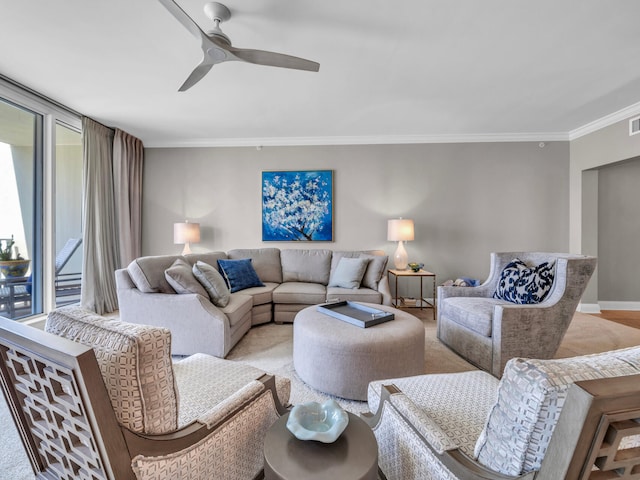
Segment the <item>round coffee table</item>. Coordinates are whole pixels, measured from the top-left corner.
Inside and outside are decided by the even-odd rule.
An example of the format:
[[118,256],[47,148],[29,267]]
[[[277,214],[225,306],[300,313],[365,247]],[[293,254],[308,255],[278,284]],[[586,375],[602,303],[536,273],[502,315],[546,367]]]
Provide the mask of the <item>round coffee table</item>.
[[408,313],[389,306],[361,303],[365,306],[394,313],[394,320],[365,328],[361,328],[318,311],[316,306],[305,308],[295,316],[293,330],[293,361],[296,372],[305,383],[323,392],[344,398],[364,401],[367,397],[367,389],[370,381],[424,374],[425,332],[422,321]]
[[315,441],[303,441],[296,438],[286,427],[288,413],[278,419],[266,433],[264,445],[264,480],[316,480],[323,479],[348,480],[352,479],[373,480],[378,479],[378,445],[371,429],[359,416],[349,413],[349,423],[346,429],[334,443],[323,443]]

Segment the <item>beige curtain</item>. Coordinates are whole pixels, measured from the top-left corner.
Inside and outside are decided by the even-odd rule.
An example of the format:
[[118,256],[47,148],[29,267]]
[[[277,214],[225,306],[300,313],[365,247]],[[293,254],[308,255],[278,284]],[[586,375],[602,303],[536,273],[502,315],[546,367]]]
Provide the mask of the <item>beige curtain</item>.
[[83,117],[83,211],[84,229],[83,236],[84,250],[81,301],[82,306],[98,313],[112,312],[118,308],[114,272],[119,263],[119,252],[117,222],[114,198],[114,187],[112,163],[114,131],[88,118]]
[[141,140],[116,128],[113,146],[113,167],[115,186],[115,197],[118,223],[119,239],[120,266],[124,267],[136,258],[141,257],[141,218],[143,161],[144,157],[143,145]]

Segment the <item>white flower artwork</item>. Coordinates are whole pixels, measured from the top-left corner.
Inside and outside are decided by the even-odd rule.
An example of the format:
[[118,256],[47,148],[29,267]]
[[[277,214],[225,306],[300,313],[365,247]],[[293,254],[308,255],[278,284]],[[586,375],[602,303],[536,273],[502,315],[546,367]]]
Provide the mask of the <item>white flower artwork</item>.
[[284,171],[262,172],[262,241],[333,241],[333,203],[332,199],[333,179],[333,170],[321,170],[317,171]]

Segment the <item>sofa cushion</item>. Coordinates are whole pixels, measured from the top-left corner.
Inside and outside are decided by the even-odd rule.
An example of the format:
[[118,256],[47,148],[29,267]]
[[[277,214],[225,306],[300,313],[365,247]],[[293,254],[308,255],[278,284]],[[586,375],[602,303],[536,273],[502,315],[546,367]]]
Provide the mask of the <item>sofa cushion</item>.
[[252,287],[245,289],[241,291],[242,294],[251,296],[253,299],[253,306],[261,305],[270,303],[274,302],[272,296],[274,289],[280,284],[271,282],[265,282],[263,286],[259,287]]
[[[177,387],[180,397],[179,427],[185,426],[192,421],[202,417],[214,406],[225,400],[253,380],[261,378],[265,372],[255,367],[198,353],[179,361],[174,364],[174,368]],[[282,376],[275,376],[277,396],[283,405],[288,405],[290,393],[290,380]]]
[[134,432],[150,434],[160,434],[174,431],[178,424],[178,400],[171,356],[171,335],[168,329],[128,323],[102,317],[78,307],[66,307],[50,312],[45,327],[46,331],[91,347],[95,353],[118,422]]
[[492,323],[495,306],[510,303],[502,300],[484,297],[451,297],[444,299],[441,303],[441,310],[440,315],[485,337],[492,337]]
[[241,293],[231,293],[229,303],[220,310],[228,317],[230,327],[234,327],[240,323],[251,310],[253,305],[252,297]]
[[538,469],[545,454],[565,401],[569,386],[577,381],[640,374],[640,346],[620,350],[571,358],[550,360],[512,359],[507,363],[498,388],[497,400],[490,412],[484,429],[475,447],[475,454],[479,462],[492,470],[508,475],[515,476]]
[[193,265],[192,272],[198,282],[202,284],[208,296],[213,304],[219,307],[225,307],[228,305],[230,298],[230,292],[225,281],[216,268],[201,261],[197,261],[195,265]]
[[193,274],[191,266],[183,258],[178,258],[165,272],[165,277],[167,281],[178,294],[198,294],[207,297],[207,293],[203,287]]
[[331,287],[339,287],[349,289],[355,289],[359,288],[366,269],[369,262],[369,260],[365,258],[349,258],[343,257],[340,260],[335,270],[331,272],[330,280],[328,286]]
[[264,285],[252,266],[251,259],[247,259],[223,260],[225,259],[218,260],[218,267],[224,278],[232,293],[251,287],[259,287]]
[[332,251],[323,249],[288,249],[281,251],[281,255],[283,282],[295,282],[318,283],[326,286],[329,282]]
[[277,304],[305,304],[310,305],[324,303],[326,300],[326,289],[323,285],[316,283],[294,282],[286,282],[279,285],[273,292],[273,301]]
[[180,256],[164,255],[166,256],[151,256],[141,257],[134,260],[127,266],[127,270],[133,282],[141,293],[175,293],[174,289],[170,286],[165,277],[165,270],[169,268]]
[[230,250],[227,254],[229,259],[239,259],[250,258],[254,269],[262,282],[282,283],[282,270],[280,254],[280,250],[276,248],[262,248],[258,249],[238,249]]
[[[472,457],[475,444],[484,426],[487,415],[496,399],[498,380],[487,372],[472,371],[459,373],[422,375],[409,377],[374,381],[369,384],[367,398],[369,410],[376,413],[380,401],[382,385],[395,385],[417,406],[419,410],[436,423],[459,447],[466,454]],[[393,399],[397,395],[392,395],[392,403],[403,410]],[[420,425],[413,425],[420,430]]]
[[529,266],[517,258],[505,266],[501,273],[493,297],[499,299],[518,304],[534,304],[542,302],[550,292],[553,285],[554,278],[555,262],[544,262],[535,266]]
[[338,287],[327,287],[326,292],[326,301],[354,301],[378,304],[382,303],[382,294],[378,291],[367,288],[349,289]]

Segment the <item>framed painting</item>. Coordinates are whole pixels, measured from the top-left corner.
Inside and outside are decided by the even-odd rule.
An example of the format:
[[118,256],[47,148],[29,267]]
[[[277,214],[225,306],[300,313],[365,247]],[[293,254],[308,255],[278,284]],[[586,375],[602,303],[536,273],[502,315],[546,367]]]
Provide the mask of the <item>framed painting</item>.
[[312,171],[266,171],[262,173],[262,241],[333,241],[333,170],[314,170]]

